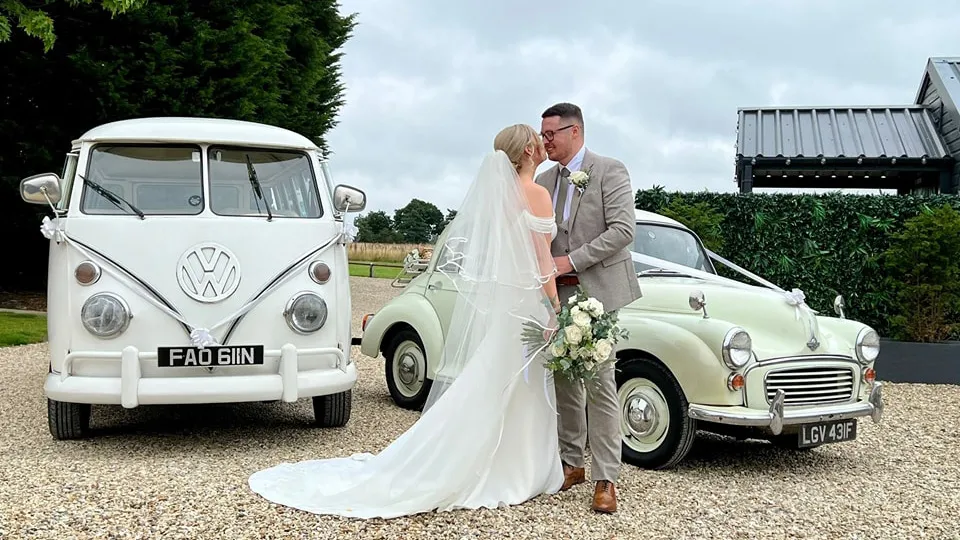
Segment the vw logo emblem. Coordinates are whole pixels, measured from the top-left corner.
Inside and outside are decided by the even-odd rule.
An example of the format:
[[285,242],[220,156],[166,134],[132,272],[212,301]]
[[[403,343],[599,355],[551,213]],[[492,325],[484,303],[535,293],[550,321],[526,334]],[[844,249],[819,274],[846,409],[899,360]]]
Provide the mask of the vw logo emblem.
[[215,243],[208,242],[196,245],[187,250],[180,258],[177,265],[177,280],[182,290],[191,298],[200,302],[209,303],[219,302],[231,296],[237,289],[240,283],[241,275],[237,257],[225,247]]

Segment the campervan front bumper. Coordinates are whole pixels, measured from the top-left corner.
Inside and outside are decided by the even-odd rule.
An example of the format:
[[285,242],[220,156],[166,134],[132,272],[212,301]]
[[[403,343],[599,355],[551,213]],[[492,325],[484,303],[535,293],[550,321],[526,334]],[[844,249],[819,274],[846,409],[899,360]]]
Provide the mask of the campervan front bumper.
[[[210,369],[202,368],[202,373],[183,377],[142,377],[141,362],[157,362],[157,351],[142,351],[133,346],[127,346],[120,352],[88,351],[72,351],[65,357],[61,371],[48,373],[44,387],[46,397],[58,401],[77,403],[121,405],[126,408],[134,408],[140,405],[222,403],[280,400],[286,402],[293,402],[300,398],[334,394],[352,389],[357,381],[357,367],[341,349],[335,347],[299,349],[289,343],[278,349],[264,349],[264,359],[278,360],[276,373],[238,374],[223,375],[215,373],[217,368]],[[71,373],[73,363],[87,359],[119,362],[119,376],[78,376]],[[330,356],[336,363],[331,367],[300,370],[300,358],[307,357]]]

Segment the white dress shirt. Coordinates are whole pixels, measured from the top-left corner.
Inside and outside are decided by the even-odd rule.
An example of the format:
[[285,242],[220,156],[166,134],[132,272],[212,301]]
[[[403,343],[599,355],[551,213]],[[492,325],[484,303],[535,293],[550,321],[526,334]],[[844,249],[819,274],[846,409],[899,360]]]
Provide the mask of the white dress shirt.
[[[580,170],[586,149],[584,144],[565,167],[572,173]],[[564,204],[562,222],[566,222],[568,220],[574,192],[574,189],[568,189],[566,195],[566,200]],[[560,184],[564,180],[562,176],[556,184],[552,197],[554,208],[556,207]],[[569,178],[564,181],[569,182]],[[561,168],[564,166],[561,164]]]
[[[572,173],[580,170],[586,149],[584,144],[565,167]],[[572,185],[568,187],[564,204],[562,222],[566,223],[569,218],[570,210],[575,190]],[[554,208],[556,208],[558,194],[559,194],[560,183],[563,181],[569,182],[569,178],[565,179],[560,177],[555,187],[552,197]],[[572,260],[568,257],[575,273],[577,270]],[[565,166],[560,164],[561,168]]]

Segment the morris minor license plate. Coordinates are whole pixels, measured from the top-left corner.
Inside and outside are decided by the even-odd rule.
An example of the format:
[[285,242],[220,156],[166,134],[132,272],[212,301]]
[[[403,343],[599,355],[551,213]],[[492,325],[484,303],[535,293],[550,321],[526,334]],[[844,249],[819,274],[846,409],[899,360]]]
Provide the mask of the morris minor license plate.
[[228,366],[262,365],[264,361],[264,345],[252,345],[250,346],[213,346],[202,348],[189,346],[183,347],[158,347],[158,367],[203,367]]
[[844,420],[802,425],[798,435],[798,447],[810,447],[825,444],[844,442],[854,440],[857,435],[857,419]]

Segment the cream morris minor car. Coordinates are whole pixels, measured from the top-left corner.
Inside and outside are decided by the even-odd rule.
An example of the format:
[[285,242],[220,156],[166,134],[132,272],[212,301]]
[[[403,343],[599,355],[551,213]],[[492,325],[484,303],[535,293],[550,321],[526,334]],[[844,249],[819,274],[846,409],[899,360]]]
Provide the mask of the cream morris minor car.
[[[877,423],[882,415],[881,383],[875,381],[874,362],[879,353],[879,336],[865,324],[843,318],[841,296],[834,303],[840,317],[823,317],[805,305],[801,291],[786,291],[706,250],[697,236],[682,224],[653,212],[637,211],[633,257],[644,296],[620,311],[620,323],[630,331],[629,339],[618,344],[617,381],[621,411],[622,452],[625,462],[654,470],[673,467],[686,456],[699,429],[742,438],[762,438],[788,448],[804,449],[856,439],[858,419],[869,416]],[[441,235],[436,255],[429,261],[410,260],[406,271],[412,275],[403,292],[376,313],[364,316],[361,353],[373,357],[384,354],[386,383],[395,402],[403,408],[420,409],[428,393],[456,294],[442,273],[433,271],[450,254]],[[759,284],[727,279],[717,274],[715,260]]]
[[365,208],[365,193],[345,185],[334,186],[319,147],[305,137],[277,127],[230,120],[186,118],[156,118],[121,121],[96,127],[74,141],[61,174],[37,174],[20,182],[23,200],[50,207],[54,219],[45,218],[40,231],[50,240],[48,272],[49,371],[43,388],[48,401],[49,430],[56,439],[78,438],[88,433],[91,404],[131,407],[146,405],[312,399],[317,424],[336,427],[348,422],[357,371],[351,360],[351,304],[343,213]]

